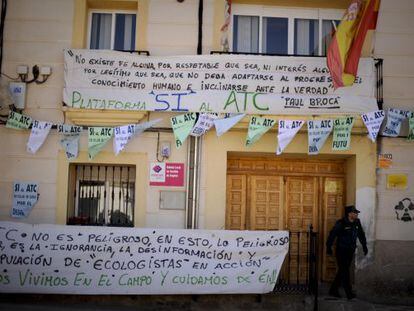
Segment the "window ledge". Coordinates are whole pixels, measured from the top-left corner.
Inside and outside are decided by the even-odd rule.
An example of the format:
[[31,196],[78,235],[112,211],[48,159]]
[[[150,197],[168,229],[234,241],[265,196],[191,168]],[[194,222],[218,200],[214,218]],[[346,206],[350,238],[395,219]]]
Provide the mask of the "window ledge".
[[69,120],[76,125],[88,126],[115,126],[127,124],[132,124],[137,123],[149,115],[147,111],[130,111],[108,110],[94,110],[78,109],[67,107],[63,107],[63,111],[65,115],[65,119]]

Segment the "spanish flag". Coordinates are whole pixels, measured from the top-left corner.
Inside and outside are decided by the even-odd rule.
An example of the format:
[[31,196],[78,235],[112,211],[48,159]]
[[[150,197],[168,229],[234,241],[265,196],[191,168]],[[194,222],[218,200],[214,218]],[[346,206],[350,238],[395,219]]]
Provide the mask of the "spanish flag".
[[380,0],[352,0],[340,23],[328,49],[327,60],[327,64],[330,71],[334,87],[336,89],[343,86],[351,86],[353,83],[357,74],[359,60],[363,44],[368,30],[376,28],[376,24]]

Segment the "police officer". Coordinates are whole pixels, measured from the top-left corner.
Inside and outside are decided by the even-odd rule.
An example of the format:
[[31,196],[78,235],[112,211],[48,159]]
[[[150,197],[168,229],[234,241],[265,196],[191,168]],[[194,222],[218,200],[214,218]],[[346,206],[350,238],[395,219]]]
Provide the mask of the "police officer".
[[350,282],[350,267],[356,248],[356,240],[358,238],[363,248],[364,255],[367,255],[368,251],[365,234],[358,218],[360,211],[355,208],[355,206],[345,206],[345,217],[337,221],[330,233],[326,243],[327,251],[327,255],[333,255],[332,246],[336,237],[336,257],[338,268],[336,276],[330,288],[329,293],[331,296],[340,297],[338,289],[341,284],[345,291],[347,298],[351,299],[357,296],[352,292],[352,288]]

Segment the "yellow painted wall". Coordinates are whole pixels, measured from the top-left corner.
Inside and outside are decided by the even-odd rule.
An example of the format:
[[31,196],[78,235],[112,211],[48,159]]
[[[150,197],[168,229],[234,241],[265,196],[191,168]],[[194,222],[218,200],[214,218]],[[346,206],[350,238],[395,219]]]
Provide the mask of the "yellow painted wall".
[[[61,107],[63,82],[63,49],[71,47],[74,1],[54,0],[33,1],[29,0],[8,1],[4,38],[4,51],[2,72],[12,77],[17,77],[16,69],[17,65],[27,65],[30,69],[35,65],[44,65],[51,66],[53,73],[45,84],[38,85],[34,83],[28,85],[26,95],[26,107],[24,113],[41,120],[56,122],[63,122],[64,118]],[[43,146],[35,156],[26,152],[26,145],[29,135],[29,131],[19,131],[7,129],[2,125],[0,125],[0,220],[12,220],[9,215],[11,210],[13,181],[34,181],[39,182],[40,195],[39,200],[28,219],[23,220],[32,223],[55,223],[57,191],[56,181],[57,175],[57,155],[59,147],[59,142],[55,131],[53,131]],[[9,80],[3,75],[2,79]]]
[[[384,60],[383,74],[384,88],[384,109],[395,108],[413,111],[414,93],[414,1],[396,0],[382,0],[381,3],[375,39],[374,55]],[[378,169],[378,182],[377,186],[378,198],[378,206],[376,212],[376,239],[381,240],[399,240],[414,241],[413,222],[404,222],[396,219],[395,207],[401,199],[408,198],[414,203],[414,144],[403,138],[381,138],[378,149],[379,153],[392,153],[393,161],[392,167],[388,169]],[[408,187],[404,190],[386,189],[386,174],[402,174],[408,175]],[[407,136],[408,122],[404,121],[401,136]]]
[[[45,85],[28,85],[26,114],[39,119],[59,123],[65,120],[61,105],[63,82],[63,48],[82,48],[86,46],[88,9],[120,9],[137,10],[137,49],[148,50],[154,55],[195,54],[197,44],[198,0],[187,0],[183,2],[159,0],[44,0],[40,1],[26,0],[9,1],[6,23],[3,71],[10,76],[16,76],[16,66],[22,64],[52,65],[53,74]],[[30,132],[10,130],[0,126],[0,142],[8,148],[0,148],[0,198],[0,219],[9,219],[12,184],[15,180],[40,181],[41,199],[27,222],[63,222],[62,191],[62,175],[68,165],[62,157],[58,134],[53,129],[45,144],[36,155],[29,155],[24,149]],[[206,228],[218,228],[224,226],[226,151],[245,151],[244,143],[246,128],[228,133],[217,140],[214,132],[207,135],[203,142],[202,189],[200,196],[201,207],[200,224]],[[146,186],[146,207],[144,219],[137,219],[137,226],[182,226],[184,219],[183,212],[158,210],[160,188]],[[355,190],[375,185],[374,175],[357,173],[366,170],[372,173],[375,161],[372,153],[373,147],[365,137],[356,135],[353,139],[353,150],[343,155],[356,154],[355,163],[347,166],[356,168],[357,176],[348,178],[355,181]],[[111,142],[105,149],[101,159],[99,154],[96,161],[108,161],[112,163],[123,163],[136,155],[145,156],[146,169],[140,166],[146,177],[149,163],[155,161],[156,133],[148,133],[131,143],[124,155],[117,157],[113,156]],[[204,54],[213,49],[219,49],[220,29],[224,19],[224,0],[205,1],[204,10],[203,36]],[[274,1],[234,1],[235,5],[248,3],[265,5],[346,8],[345,1],[318,1],[317,0]],[[393,24],[391,17],[396,16],[391,9],[382,19],[388,21],[381,34],[379,51],[391,55],[396,47],[387,46],[386,42],[394,42],[394,36],[388,36],[390,32],[411,32],[410,27],[405,28],[399,24]],[[397,84],[402,80],[398,78],[388,78],[386,85],[388,94],[407,103],[412,88],[401,89]],[[276,147],[275,132],[266,135],[249,150],[273,153]],[[395,75],[410,73],[411,64],[402,65],[403,57],[399,57],[397,61],[390,59],[394,67],[386,65],[385,70]],[[301,132],[286,152],[306,154],[306,133]],[[171,161],[186,162],[186,149],[173,149]],[[151,113],[150,118],[164,117],[164,122],[160,126],[168,127],[171,114]],[[82,157],[87,150],[87,136],[83,133],[81,141]],[[172,134],[161,134],[162,140],[174,141]],[[86,124],[93,124],[99,117],[84,113],[90,116]],[[123,124],[131,121],[122,116],[116,119]],[[400,17],[405,23],[411,20],[403,13]],[[358,200],[349,195],[346,201],[351,202]],[[137,210],[142,212],[142,206],[137,203]],[[109,113],[108,118],[113,121],[115,116]],[[412,39],[404,43],[407,48]],[[138,116],[126,113],[133,119]],[[324,152],[329,153],[326,146]]]
[[[0,129],[0,142],[7,144],[7,148],[0,148],[0,207],[0,220],[13,220],[10,216],[12,201],[13,181],[34,181],[39,182],[39,200],[28,218],[20,221],[31,223],[53,223],[64,224],[66,220],[68,177],[68,162],[59,144],[60,135],[53,129],[45,143],[35,155],[27,154],[26,145],[29,135],[29,131],[18,131],[2,127]],[[159,210],[159,198],[161,190],[184,191],[185,187],[157,187],[149,186],[149,166],[151,162],[156,162],[157,133],[146,133],[139,137],[132,140],[120,155],[115,156],[113,152],[112,140],[104,147],[103,151],[96,156],[92,162],[87,159],[87,133],[83,132],[80,142],[80,157],[73,163],[93,164],[97,163],[116,164],[127,164],[136,165],[136,176],[135,225],[141,227],[184,228],[185,215],[183,210]],[[174,146],[169,161],[186,163],[186,145],[177,151]],[[160,133],[160,141],[168,141],[173,147],[174,141],[172,133]],[[158,125],[162,127],[168,126],[170,114],[163,114],[164,120]],[[159,118],[161,114],[154,114],[153,118]]]
[[[26,64],[31,68],[34,64],[52,66],[52,74],[46,83],[41,85],[29,84],[27,90],[26,107],[24,113],[36,119],[50,121],[54,123],[71,122],[70,116],[79,124],[89,125],[108,124],[112,126],[150,119],[164,118],[159,127],[170,127],[169,118],[174,114],[168,113],[109,113],[103,118],[103,112],[83,113],[81,117],[78,111],[64,115],[62,107],[63,79],[63,49],[72,47],[81,48],[85,47],[85,38],[87,31],[87,8],[106,9],[138,9],[138,27],[143,33],[138,32],[137,49],[147,49],[146,42],[149,6],[150,0],[103,1],[89,0],[15,0],[8,3],[4,45],[3,72],[12,77],[16,77],[16,66]],[[64,178],[68,162],[64,159],[59,142],[60,138],[55,129],[51,131],[45,143],[35,155],[27,154],[26,145],[30,132],[13,130],[0,126],[0,166],[0,220],[11,220],[10,213],[12,202],[12,186],[14,181],[39,181],[40,198],[29,217],[23,221],[30,223],[65,223],[66,201],[62,199],[67,188],[67,179]],[[139,196],[136,201],[136,220],[136,226],[184,228],[184,211],[159,210],[159,198],[161,190],[183,191],[184,187],[173,188],[155,187],[149,186],[148,173],[150,163],[156,161],[157,133],[146,133],[131,142],[124,153],[117,157],[112,152],[112,140],[92,162],[118,163],[133,162],[139,166],[138,180],[140,181]],[[170,161],[186,163],[187,154],[186,145],[179,150],[173,149]],[[80,140],[81,156],[78,161],[90,162],[85,157],[87,150],[87,136],[85,131]],[[174,146],[173,133],[160,133],[160,141],[169,141]],[[153,22],[163,2],[152,1]],[[175,11],[181,9],[178,2],[174,2]],[[145,158],[144,162],[137,160]],[[194,15],[189,11],[188,16]]]

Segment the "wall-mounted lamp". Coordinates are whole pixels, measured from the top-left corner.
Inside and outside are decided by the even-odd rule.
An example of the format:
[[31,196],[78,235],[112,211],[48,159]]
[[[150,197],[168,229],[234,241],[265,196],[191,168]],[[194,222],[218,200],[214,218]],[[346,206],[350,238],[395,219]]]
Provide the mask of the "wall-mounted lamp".
[[[17,74],[18,74],[21,81],[27,84],[35,82],[36,84],[40,84],[45,83],[50,75],[51,75],[52,71],[51,67],[47,66],[43,66],[39,69],[40,68],[36,65],[35,64],[32,68],[32,72],[33,78],[29,80],[28,81],[28,77],[29,67],[26,65],[21,65],[17,66]],[[39,80],[39,76],[43,76],[41,80]]]

